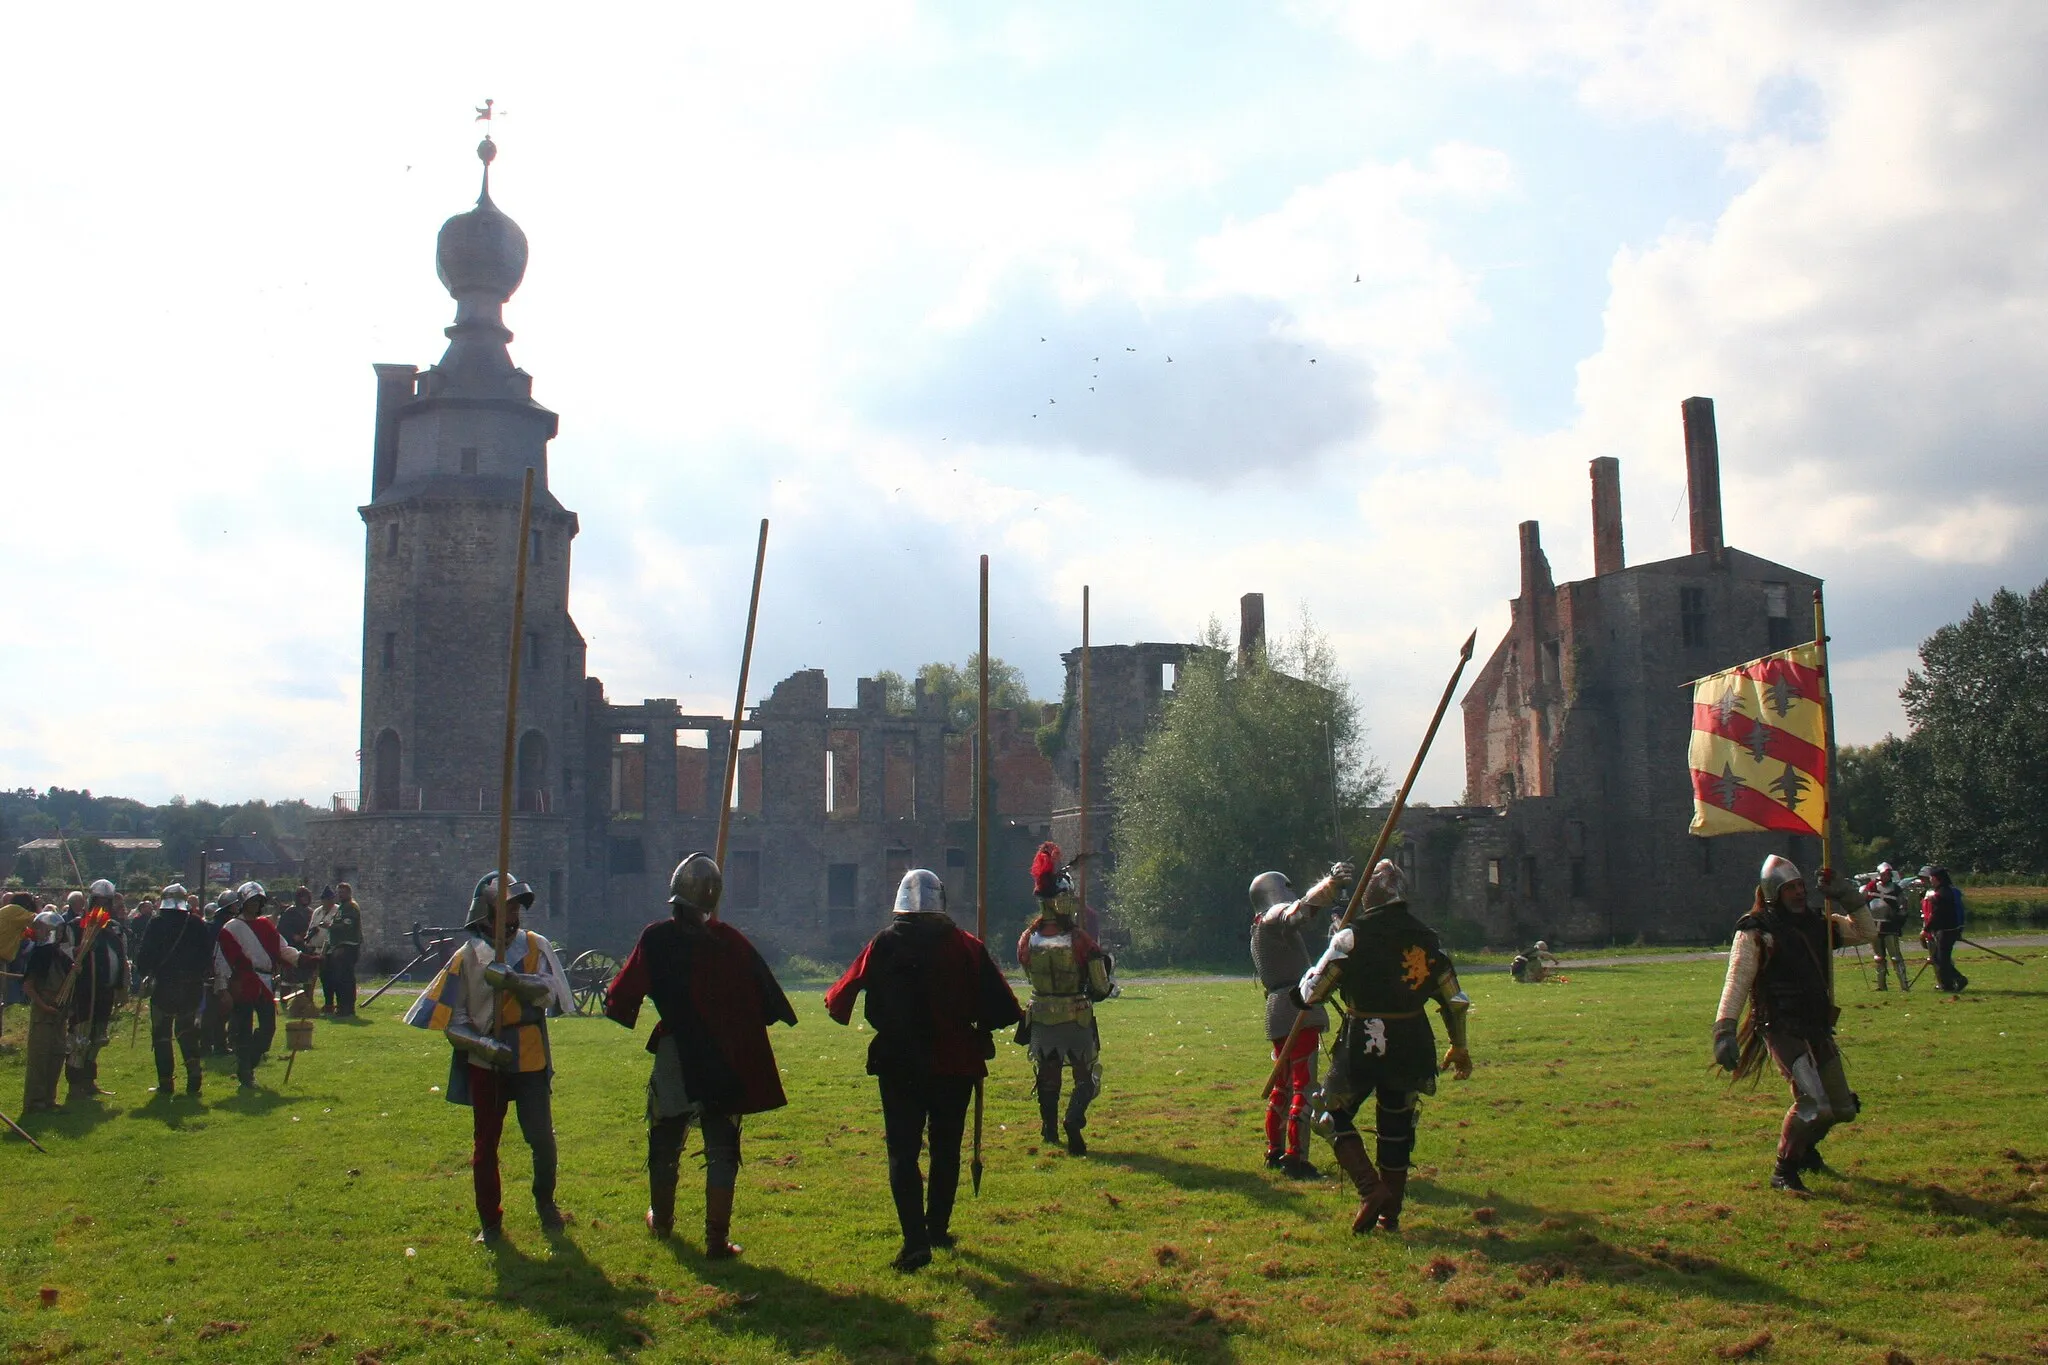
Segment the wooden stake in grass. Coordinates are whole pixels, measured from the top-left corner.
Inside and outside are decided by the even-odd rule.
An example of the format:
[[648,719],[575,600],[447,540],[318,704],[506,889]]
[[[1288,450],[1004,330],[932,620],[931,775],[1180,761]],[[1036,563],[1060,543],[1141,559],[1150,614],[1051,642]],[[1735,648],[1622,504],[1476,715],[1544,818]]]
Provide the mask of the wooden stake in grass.
[[[979,598],[980,596],[976,760],[976,897],[977,935],[986,947],[987,938],[989,802],[989,556],[980,556]],[[983,1178],[982,1152],[985,1078],[978,1078],[975,1085],[973,1139],[970,1173],[973,1192],[978,1198]]]
[[[1372,869],[1377,866],[1404,811],[1409,793],[1436,735],[1464,668],[1471,658],[1476,641],[1476,629],[1463,644],[1457,664],[1377,838],[1370,856],[1360,869],[1345,911],[1333,933],[1348,926],[1360,908],[1365,888],[1371,879]],[[1306,1011],[1298,1011],[1287,1038],[1277,1051],[1275,1063],[1263,1093],[1270,1095],[1284,1086],[1288,1061],[1306,1015]]]
[[[511,824],[513,811],[519,687],[523,640],[523,620],[534,475],[533,466],[525,470],[517,542],[517,561],[509,653],[505,734],[503,749],[498,852],[493,931],[495,961],[504,961],[507,926]],[[503,1010],[493,1008],[493,1036],[498,1032],[498,1019]]]
[[[722,874],[726,856],[740,745],[741,725],[744,718],[744,704],[756,627],[769,527],[769,520],[763,517],[760,527],[741,665],[731,728],[729,734],[719,813],[719,821],[713,857]],[[718,918],[715,906],[709,918]]]

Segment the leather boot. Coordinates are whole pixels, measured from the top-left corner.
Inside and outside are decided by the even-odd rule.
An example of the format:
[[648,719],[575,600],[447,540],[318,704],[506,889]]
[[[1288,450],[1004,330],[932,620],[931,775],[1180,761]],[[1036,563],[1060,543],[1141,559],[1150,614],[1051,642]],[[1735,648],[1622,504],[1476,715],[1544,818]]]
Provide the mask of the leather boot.
[[1339,1165],[1350,1178],[1360,1198],[1360,1206],[1351,1226],[1354,1234],[1365,1233],[1373,1228],[1384,1206],[1386,1189],[1365,1150],[1362,1137],[1354,1133],[1339,1134],[1332,1146]]
[[734,1194],[733,1188],[707,1187],[705,1199],[705,1230],[706,1256],[710,1259],[726,1259],[741,1255],[743,1248],[729,1240]]
[[1385,1231],[1394,1232],[1399,1231],[1399,1221],[1405,1197],[1405,1189],[1409,1173],[1407,1169],[1381,1168],[1381,1177],[1389,1197],[1379,1214],[1379,1224]]
[[672,1235],[677,1186],[677,1181],[672,1177],[665,1180],[658,1177],[650,1177],[650,1204],[645,1216],[645,1222],[652,1235],[658,1239],[666,1240]]

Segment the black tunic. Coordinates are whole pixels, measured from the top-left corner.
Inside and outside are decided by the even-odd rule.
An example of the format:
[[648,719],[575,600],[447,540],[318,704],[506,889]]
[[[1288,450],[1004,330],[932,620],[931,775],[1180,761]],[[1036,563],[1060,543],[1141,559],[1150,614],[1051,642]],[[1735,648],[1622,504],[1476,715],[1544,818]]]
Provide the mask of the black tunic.
[[1830,1006],[1827,969],[1828,929],[1825,915],[1811,912],[1788,912],[1772,906],[1745,915],[1736,925],[1736,932],[1759,932],[1763,951],[1754,991],[1756,1020],[1767,1036],[1776,1032],[1812,1041],[1832,1036],[1834,1012]]
[[198,915],[183,910],[165,909],[154,916],[142,936],[136,957],[136,968],[143,977],[154,978],[151,1003],[168,1010],[190,1009],[202,1002],[206,981],[210,975],[217,931]]
[[1326,1103],[1332,1108],[1353,1106],[1378,1088],[1434,1094],[1438,1072],[1434,1031],[1423,1007],[1439,994],[1438,978],[1453,969],[1436,932],[1410,914],[1405,902],[1395,901],[1368,910],[1352,921],[1353,949],[1340,963],[1337,992],[1346,1009],[1329,1057],[1332,1065],[1325,1086]]

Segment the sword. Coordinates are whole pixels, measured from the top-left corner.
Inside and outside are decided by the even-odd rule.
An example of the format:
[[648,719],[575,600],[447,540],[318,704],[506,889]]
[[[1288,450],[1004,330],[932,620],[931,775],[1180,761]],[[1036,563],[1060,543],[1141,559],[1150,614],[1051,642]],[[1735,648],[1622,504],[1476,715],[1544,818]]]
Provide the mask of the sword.
[[38,1141],[11,1118],[0,1112],[0,1122],[4,1122],[8,1128],[28,1142],[38,1151],[49,1156],[47,1151]]

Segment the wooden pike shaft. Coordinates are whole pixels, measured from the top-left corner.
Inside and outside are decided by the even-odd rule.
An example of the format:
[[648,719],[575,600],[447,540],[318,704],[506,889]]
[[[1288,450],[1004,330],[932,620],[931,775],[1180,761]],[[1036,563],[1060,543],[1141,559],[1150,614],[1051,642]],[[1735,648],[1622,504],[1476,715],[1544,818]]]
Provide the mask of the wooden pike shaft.
[[1082,652],[1078,694],[1079,720],[1078,840],[1076,874],[1076,895],[1081,925],[1085,928],[1087,923],[1087,859],[1092,850],[1090,839],[1088,770],[1091,755],[1089,719],[1089,695],[1091,658],[1090,635],[1090,587],[1084,584],[1082,602]]
[[[1409,794],[1430,749],[1466,665],[1471,658],[1476,642],[1476,629],[1462,645],[1457,663],[1367,860],[1360,869],[1344,913],[1333,933],[1348,926],[1360,908],[1365,889],[1377,864],[1383,856],[1404,811]],[[1285,1042],[1280,1048],[1264,1091],[1269,1095],[1283,1086],[1290,1056],[1306,1015],[1306,1011],[1298,1011]]]
[[49,1155],[46,1149],[14,1120],[0,1112],[0,1122],[4,1122],[8,1128],[26,1141],[39,1152]]
[[[987,930],[990,816],[989,807],[989,556],[981,555],[979,567],[979,637],[976,760],[976,912],[977,932],[986,952]],[[982,1152],[985,1079],[976,1079],[973,1139],[970,1173],[974,1194],[979,1194],[983,1169]]]
[[726,858],[740,747],[741,727],[744,717],[744,701],[750,671],[751,655],[755,637],[769,528],[769,520],[763,517],[760,526],[744,644],[731,728],[729,733],[714,858],[722,873]]
[[[1828,770],[1822,786],[1821,865],[1823,871],[1832,869],[1832,805],[1831,792],[1835,774],[1835,747],[1831,681],[1829,677],[1827,640],[1822,592],[1818,587],[1813,592],[1814,638],[1819,660],[1824,731],[1824,749]],[[1828,909],[1823,887],[1822,894],[1822,916],[1827,929],[1827,982],[1829,1005],[1833,1007],[1835,999],[1835,931],[1833,918]]]
[[523,624],[535,470],[530,466],[525,469],[516,552],[515,590],[509,650],[505,731],[502,758],[496,901],[493,919],[494,960],[503,960],[507,933],[507,915],[512,814],[514,809],[519,688],[524,638]]

